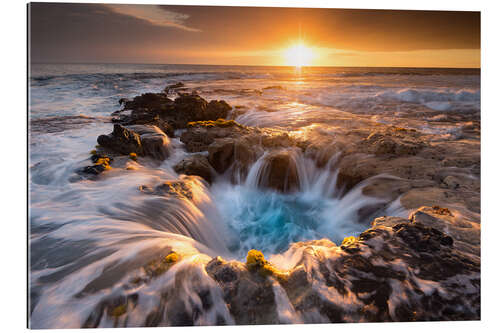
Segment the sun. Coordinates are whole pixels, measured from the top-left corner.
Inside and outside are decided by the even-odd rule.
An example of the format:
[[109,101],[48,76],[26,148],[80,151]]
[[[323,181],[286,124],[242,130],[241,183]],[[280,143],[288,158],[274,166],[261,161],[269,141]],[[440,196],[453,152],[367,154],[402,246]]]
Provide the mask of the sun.
[[313,49],[300,42],[295,44],[284,50],[283,55],[287,66],[292,66],[299,67],[306,66],[310,66],[315,56]]

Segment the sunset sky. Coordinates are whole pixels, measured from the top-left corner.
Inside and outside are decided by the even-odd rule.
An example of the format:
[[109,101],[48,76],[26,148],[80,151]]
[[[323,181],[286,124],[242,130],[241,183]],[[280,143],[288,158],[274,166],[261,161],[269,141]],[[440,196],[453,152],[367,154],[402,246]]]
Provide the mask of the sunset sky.
[[310,57],[308,65],[327,66],[480,67],[480,12],[399,11],[281,8],[173,6],[143,5],[33,3],[30,8],[31,34],[31,62],[100,63],[169,63],[194,64],[257,65],[290,65],[290,54],[297,45],[303,45]]

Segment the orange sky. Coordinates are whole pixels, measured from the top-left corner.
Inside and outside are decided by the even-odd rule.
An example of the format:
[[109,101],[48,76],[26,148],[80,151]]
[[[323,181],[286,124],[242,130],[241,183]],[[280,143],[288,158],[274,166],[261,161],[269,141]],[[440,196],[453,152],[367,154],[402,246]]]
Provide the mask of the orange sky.
[[476,12],[401,11],[284,8],[130,5],[78,4],[50,4],[36,3],[31,5],[31,59],[35,62],[91,62],[176,63],[242,65],[288,65],[286,50],[300,41],[312,52],[311,65],[322,66],[384,66],[429,67],[480,67],[480,14]]

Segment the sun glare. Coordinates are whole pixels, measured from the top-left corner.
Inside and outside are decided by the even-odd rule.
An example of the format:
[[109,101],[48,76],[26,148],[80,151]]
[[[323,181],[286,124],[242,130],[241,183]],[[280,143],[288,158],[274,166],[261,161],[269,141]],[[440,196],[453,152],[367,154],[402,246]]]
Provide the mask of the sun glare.
[[285,59],[286,65],[291,66],[299,67],[306,66],[310,66],[315,55],[313,50],[309,47],[302,43],[297,43],[285,50],[283,54]]

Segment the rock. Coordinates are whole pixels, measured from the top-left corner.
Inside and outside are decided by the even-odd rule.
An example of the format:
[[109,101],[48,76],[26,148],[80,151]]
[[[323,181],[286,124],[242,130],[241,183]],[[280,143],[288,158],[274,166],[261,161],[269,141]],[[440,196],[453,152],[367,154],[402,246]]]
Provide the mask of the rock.
[[234,128],[245,129],[246,127],[240,124],[233,120],[229,120],[221,118],[216,119],[218,120],[211,120],[199,121],[189,122],[188,124],[188,128],[198,128],[200,127],[210,129],[216,128],[220,129],[225,128]]
[[185,85],[181,82],[177,82],[177,83],[166,86],[164,89],[165,94],[169,94],[176,91],[180,90],[180,89],[185,87]]
[[373,132],[358,144],[358,150],[377,155],[393,154],[398,156],[411,155],[416,155],[424,146],[423,142],[419,139],[420,134],[414,130],[397,127],[387,127],[382,130],[377,130]]
[[380,162],[378,158],[363,154],[353,154],[343,157],[341,160],[338,167],[339,171],[337,178],[337,188],[342,189],[347,192],[360,182],[368,178],[377,174],[377,168]]
[[131,153],[135,153],[140,156],[149,156],[159,160],[163,160],[168,157],[170,140],[168,138],[160,129],[155,126],[141,125],[134,125],[127,127],[117,124],[115,124],[112,134],[106,135],[100,135],[97,140],[97,141],[101,146],[121,154],[128,155]]
[[215,174],[215,171],[210,164],[207,157],[200,154],[191,155],[181,160],[178,164],[174,166],[174,170],[178,173],[182,173],[182,174],[199,176],[206,180],[209,184],[212,183],[213,178],[213,174]]
[[155,126],[145,125],[133,125],[128,127],[129,129],[139,134],[143,152],[144,156],[149,156],[159,160],[164,160],[169,156],[169,152],[170,140],[159,128]]
[[188,152],[199,152],[207,150],[209,145],[215,140],[213,133],[211,133],[205,128],[191,128],[181,134],[180,141],[184,143]]
[[379,217],[374,219],[371,224],[372,228],[373,227],[383,226],[392,228],[394,226],[403,223],[410,223],[411,221],[405,218],[388,216],[382,216],[384,217]]
[[416,188],[411,190],[407,192],[401,197],[400,201],[403,207],[407,209],[415,209],[422,206],[432,206],[437,203],[441,204],[450,203],[454,201],[445,189],[438,188],[432,187],[428,187],[424,188]]
[[120,98],[118,102],[120,104],[118,105],[123,105],[128,102],[129,103],[130,103],[130,99],[124,98]]
[[266,135],[262,137],[262,145],[267,148],[281,148],[279,147],[288,148],[292,147],[296,144],[295,143],[292,138],[290,138],[288,134],[284,132],[280,132],[276,131],[274,132],[270,132]]
[[[419,221],[388,216],[375,220],[370,228],[356,237],[346,237],[340,246],[326,239],[293,243],[283,255],[290,267],[285,270],[278,269],[257,250],[249,250],[245,263],[216,257],[209,261],[196,253],[198,260],[207,260],[200,264],[181,265],[176,263],[184,259],[183,254],[167,249],[161,255],[141,266],[144,273],[130,281],[124,292],[116,291],[97,306],[84,323],[84,327],[96,327],[111,321],[116,326],[125,326],[128,318],[134,318],[139,314],[135,309],[143,294],[130,294],[130,290],[140,290],[140,284],[157,283],[164,274],[173,274],[153,301],[152,307],[144,318],[146,324],[153,326],[178,325],[195,325],[207,322],[221,324],[268,324],[289,323],[290,318],[301,323],[338,322],[368,322],[474,320],[480,320],[480,257],[461,251],[455,238],[426,223],[423,218]],[[447,210],[443,207],[422,207],[419,211],[433,217],[436,226],[455,218],[454,210]],[[214,309],[218,314],[216,322],[213,313]]]
[[[76,173],[84,178],[89,179],[94,179],[100,174],[107,170],[110,170],[114,159],[111,157],[102,153],[98,153],[96,150],[92,150],[90,159],[94,165],[86,166],[77,170],[76,169]],[[72,181],[79,181],[78,177],[74,177],[76,178],[72,178]]]
[[186,146],[186,150],[189,152],[198,152],[208,150],[208,146],[215,141],[216,138],[239,138],[249,133],[249,129],[239,124],[233,120],[218,119],[215,121],[203,121],[189,122],[187,125],[188,127],[186,131],[182,133],[180,139]]
[[147,125],[156,126],[162,130],[166,134],[170,137],[174,137],[174,128],[171,123],[167,120],[162,119],[159,115],[146,109],[141,109],[137,110],[133,110],[128,114],[121,112],[116,116],[112,118],[112,123],[118,123],[125,126],[134,125]]
[[236,164],[236,167],[244,178],[253,163],[257,160],[257,156],[262,153],[258,146],[253,141],[251,137],[243,137],[236,140],[234,144],[234,160]]
[[290,192],[298,190],[300,187],[300,181],[294,154],[294,151],[285,150],[272,152],[265,157],[265,161],[259,174],[258,184],[261,186],[277,190],[281,192]]
[[238,262],[227,262],[219,256],[212,259],[206,266],[206,271],[217,281],[223,283],[230,283],[237,280],[240,276],[243,269],[242,264]]
[[[296,264],[287,271],[276,270],[264,257],[261,252],[254,250],[249,251],[246,264],[236,261],[227,261],[219,257],[212,259],[205,268],[209,276],[217,282],[223,291],[224,299],[237,324],[269,324],[279,322],[276,311],[278,299],[273,289],[280,288],[285,292],[290,308],[286,311],[298,321],[307,323],[330,322],[455,320],[478,319],[480,311],[480,258],[471,256],[456,249],[456,241],[449,235],[424,224],[397,217],[384,217],[375,220],[370,228],[356,237],[347,237],[339,247],[327,240],[293,243],[284,256],[295,260]],[[270,264],[269,274],[262,274],[262,268]],[[441,211],[428,207],[439,216],[450,217],[450,215],[438,215]]]
[[177,128],[186,128],[189,122],[202,121],[207,121],[211,120],[214,121],[218,119],[227,117],[228,113],[231,108],[225,101],[212,101],[209,103],[201,97],[197,95],[186,95],[188,94],[179,96],[175,99],[174,104],[175,111],[174,116],[174,121]]
[[92,175],[98,175],[107,170],[106,166],[102,164],[97,164],[99,165],[86,166],[79,170],[78,173],[80,173]]
[[419,208],[410,215],[409,219],[415,223],[419,223],[428,227],[434,228],[442,232],[445,232],[451,236],[455,241],[455,246],[463,252],[472,254],[476,256],[480,256],[480,226],[478,222],[472,220],[461,214],[457,214],[456,216],[447,208],[437,206],[431,207],[424,206]]
[[162,184],[158,185],[153,189],[149,186],[143,185],[139,187],[140,191],[146,194],[157,195],[166,197],[171,196],[178,198],[182,198],[193,199],[193,194],[192,187],[194,186],[192,177],[186,176],[188,177],[182,177],[181,180],[173,181],[166,181]]
[[213,142],[208,148],[208,160],[214,169],[219,173],[224,173],[231,165],[233,161],[234,151],[234,140],[229,138],[225,139],[218,139]]
[[120,105],[123,105],[123,109],[113,113],[112,121],[124,125],[153,125],[159,127],[172,138],[174,129],[186,128],[187,124],[194,121],[214,121],[220,118],[226,118],[229,112],[232,108],[224,101],[220,101],[214,100],[209,103],[201,97],[195,94],[181,94],[173,101],[166,96],[172,90],[178,91],[183,86],[182,82],[165,87],[166,93],[148,93],[137,96],[131,100],[120,98]]
[[143,151],[141,143],[140,135],[134,132],[119,124],[115,124],[112,133],[108,135],[100,135],[97,139],[98,144],[106,148],[108,148],[119,153],[128,155],[133,152],[137,153],[139,155],[143,155]]
[[218,101],[219,100],[213,100],[209,102],[207,106],[205,118],[208,120],[214,120],[227,118],[229,112],[232,109],[230,105],[226,102],[222,100]]
[[168,271],[171,267],[181,260],[181,256],[177,253],[171,250],[167,255],[156,258],[152,260],[143,266],[144,271],[148,278],[155,278],[163,274]]
[[218,282],[223,291],[224,299],[228,305],[231,314],[238,325],[267,324],[275,324],[279,323],[275,298],[271,281],[257,273],[250,273],[242,263],[234,261],[228,262],[218,257],[207,263],[206,270],[208,275]]
[[174,100],[174,108],[175,110],[174,119],[177,128],[185,128],[188,122],[204,120],[211,120],[206,118],[206,111],[208,103],[201,97],[197,95],[181,95]]
[[166,94],[162,93],[147,93],[134,97],[133,100],[121,99],[121,100],[124,106],[124,109],[146,109],[150,111],[155,111],[158,113],[166,110],[171,108],[172,104],[172,100],[168,98]]
[[411,142],[397,141],[392,138],[388,137],[383,137],[373,142],[372,152],[376,155],[394,154],[399,156],[406,155],[416,155],[421,148],[423,148],[419,144]]

